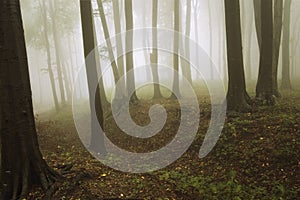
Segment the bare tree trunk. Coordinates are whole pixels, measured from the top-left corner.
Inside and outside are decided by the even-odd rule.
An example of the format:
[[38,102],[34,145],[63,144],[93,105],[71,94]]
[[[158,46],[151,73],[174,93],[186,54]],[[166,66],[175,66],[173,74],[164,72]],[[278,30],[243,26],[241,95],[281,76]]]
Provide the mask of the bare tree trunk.
[[225,12],[227,40],[228,66],[228,74],[229,78],[228,85],[227,102],[229,111],[249,111],[250,107],[248,103],[249,97],[246,91],[246,88],[244,70],[243,56],[242,47],[241,27],[240,16],[240,9],[239,0],[225,0]]
[[[158,51],[155,47],[157,46],[158,42],[157,28],[158,26],[158,0],[152,0],[152,29],[153,27],[152,35],[152,39],[153,45],[152,53],[150,56],[150,60],[153,65],[151,68],[152,70],[153,81],[156,83],[160,82],[159,81],[158,66],[157,68],[158,60]],[[159,84],[154,84],[154,99],[158,99],[162,97]]]
[[[192,86],[193,82],[192,84],[191,67],[190,63],[190,44],[191,26],[191,0],[186,0],[186,4],[187,8],[186,13],[186,22],[185,39],[184,43],[185,45],[184,50],[185,48],[185,55],[187,59],[187,61],[181,63],[185,63],[182,66],[182,70],[184,74],[184,75]],[[183,60],[182,58],[181,60]]]
[[1,37],[0,42],[0,82],[1,94],[0,98],[1,112],[1,178],[0,182],[1,192],[1,199],[20,199],[25,198],[29,190],[36,186],[42,186],[44,190],[47,190],[60,176],[48,166],[43,158],[39,148],[35,126],[33,110],[26,49],[19,0],[4,0],[0,2],[0,33]]
[[[106,20],[103,5],[102,0],[97,0],[100,17],[105,37],[108,50],[109,57],[111,64],[114,77],[114,80],[116,85],[117,86],[118,81],[120,80],[120,76],[117,65],[116,60],[114,57],[112,46],[110,39],[110,36],[107,23]],[[121,87],[117,87],[116,87],[115,98],[118,99],[122,99],[124,95],[124,92]]]
[[262,39],[260,57],[260,62],[258,79],[256,89],[256,97],[264,103],[268,105],[274,105],[275,101],[273,95],[273,85],[272,87],[273,82],[272,78],[273,78],[272,68],[273,54],[273,13],[272,0],[262,0],[261,3],[261,27]]
[[281,96],[278,89],[278,64],[279,60],[280,46],[282,31],[283,10],[283,0],[274,0],[275,3],[274,8],[275,6],[274,13],[274,23],[273,32],[274,36],[273,43],[273,55],[272,68],[272,72],[273,80],[272,78],[273,84],[272,83],[273,88],[273,93],[276,97],[280,97]]
[[179,50],[179,42],[180,38],[179,37],[180,11],[180,7],[179,0],[174,0],[174,39],[173,46],[174,44],[173,57],[174,72],[173,89],[173,94],[172,92],[171,98],[176,98],[175,94],[179,95],[180,97],[179,79],[179,54],[178,56]]
[[284,9],[283,31],[282,48],[282,80],[281,89],[288,90],[289,90],[293,87],[291,85],[290,74],[290,18],[291,12],[290,14],[292,0],[285,0]]
[[55,107],[56,111],[59,111],[59,105],[57,96],[56,89],[55,81],[51,61],[51,54],[49,40],[48,34],[47,17],[45,1],[42,1],[43,4],[41,6],[41,1],[39,0],[39,5],[41,12],[41,16],[43,20],[43,24],[44,28],[43,32],[45,40],[45,45],[47,56],[47,62],[48,70],[51,86],[53,97]]
[[[116,37],[116,43],[117,51],[117,55],[122,55],[118,58],[117,59],[117,63],[120,75],[120,76],[124,76],[125,71],[124,66],[124,56],[122,54],[123,50],[123,46],[122,39],[121,37]],[[120,11],[119,0],[113,0],[113,10],[114,20],[115,34],[118,35],[121,33],[121,26],[120,15]],[[120,90],[124,92],[122,93],[126,96],[127,95],[126,88],[126,84],[125,79],[121,79],[124,81],[121,83],[121,87]]]
[[54,47],[55,49],[57,70],[59,86],[60,90],[61,101],[62,105],[65,105],[66,103],[65,91],[64,86],[63,80],[61,63],[60,59],[59,50],[59,44],[56,27],[56,22],[55,15],[53,9],[53,4],[52,0],[50,0],[50,6],[49,4],[50,11],[49,9],[52,22],[52,27],[54,42]]
[[[90,56],[94,56],[90,59],[92,59],[93,65],[86,66],[86,70],[88,81],[88,85],[90,100],[90,109],[92,114],[91,117],[91,138],[90,149],[94,151],[99,153],[106,154],[106,150],[104,144],[104,137],[102,133],[98,133],[95,126],[97,125],[92,122],[99,121],[101,127],[104,129],[104,124],[102,104],[99,92],[99,85],[96,64],[96,58],[94,49],[95,45],[94,39],[93,20],[91,0],[87,0],[85,1],[80,1],[81,14],[82,30],[83,35],[84,53],[85,57]],[[95,105],[92,105],[93,102],[91,98],[93,97],[96,91],[95,98]],[[98,119],[95,119],[95,115],[92,113],[96,113]],[[89,55],[92,51],[93,55]],[[94,86],[97,85],[97,87]]]
[[133,91],[133,93],[131,97],[131,102],[134,103],[138,102],[138,98],[136,94],[135,87],[134,65],[133,56],[133,51],[132,53],[133,45],[133,33],[127,33],[133,30],[133,15],[132,4],[132,0],[127,0],[125,3],[125,10],[126,28],[126,32],[127,30],[126,37],[126,69],[127,73],[132,70],[133,73],[131,73],[127,74],[127,85],[128,91]]
[[256,29],[257,39],[260,52],[261,50],[262,37],[261,34],[262,34],[261,27],[261,0],[253,0],[254,6],[255,25]]
[[[209,17],[209,25],[210,41],[210,55],[209,55],[212,60],[213,48],[213,37],[212,22],[212,14],[211,5],[210,1],[208,1],[208,5]],[[213,67],[214,67],[211,61],[210,68],[211,77],[212,81],[214,78],[214,76],[213,71],[214,73]]]

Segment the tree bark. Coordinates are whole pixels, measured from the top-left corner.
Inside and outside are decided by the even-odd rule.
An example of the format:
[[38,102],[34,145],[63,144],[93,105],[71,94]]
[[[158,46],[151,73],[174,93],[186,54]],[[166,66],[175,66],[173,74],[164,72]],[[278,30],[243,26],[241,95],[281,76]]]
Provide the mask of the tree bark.
[[1,178],[0,182],[2,193],[1,199],[20,199],[25,198],[29,190],[35,185],[40,185],[46,190],[55,182],[59,175],[50,168],[43,159],[39,148],[35,126],[33,110],[27,58],[24,35],[21,16],[20,5],[18,0],[2,0],[0,3],[0,78],[1,97],[0,95],[1,115]]
[[228,111],[247,111],[251,108],[248,103],[248,95],[246,91],[245,77],[244,72],[244,67],[242,51],[241,25],[240,16],[240,9],[239,0],[224,0],[225,4],[226,33],[227,42],[228,76],[229,79],[228,84],[227,102],[228,106]]

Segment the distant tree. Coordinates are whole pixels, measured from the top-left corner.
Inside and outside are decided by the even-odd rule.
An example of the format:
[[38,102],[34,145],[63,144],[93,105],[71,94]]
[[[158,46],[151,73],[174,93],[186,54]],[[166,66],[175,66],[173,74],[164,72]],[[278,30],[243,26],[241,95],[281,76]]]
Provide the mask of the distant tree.
[[[191,0],[186,0],[186,18],[185,22],[186,28],[185,33],[184,44],[184,48],[185,54],[187,61],[181,63],[185,63],[183,64],[182,65],[182,71],[185,77],[189,82],[192,85],[191,67],[190,62],[189,64],[190,56],[190,45],[191,27],[191,8],[192,8],[191,4]],[[183,60],[182,58],[181,60]]]
[[[124,76],[124,57],[122,54],[123,50],[123,45],[122,38],[120,37],[116,37],[116,41],[117,55],[122,55],[118,58],[117,59],[117,65],[119,70],[120,76]],[[116,35],[120,35],[121,33],[120,8],[119,4],[119,0],[113,0],[113,11],[114,21],[115,33]],[[126,85],[125,79],[122,79],[123,82],[122,82],[120,90],[123,91],[123,94],[126,95],[126,89],[125,85]]]
[[[128,32],[132,31],[134,26],[133,21],[133,15],[132,4],[132,0],[126,0],[125,3],[125,11],[126,29],[127,33],[126,34],[126,48],[125,46],[126,52],[126,69],[127,73],[132,70],[134,71],[134,65],[132,47],[133,49],[133,36],[132,32],[130,33]],[[130,73],[128,74],[127,75],[127,85],[128,91],[134,91],[131,97],[131,102],[137,103],[136,102],[139,100],[136,94],[135,87],[135,78],[134,73]]]
[[256,89],[256,98],[264,102],[269,105],[274,105],[275,101],[273,95],[273,75],[272,71],[273,55],[273,13],[272,0],[262,0],[261,3],[261,35],[262,39],[260,57],[259,73],[258,78]]
[[[115,57],[114,58],[113,48],[111,43],[109,31],[105,15],[104,10],[103,4],[102,0],[97,0],[98,7],[101,21],[105,39],[106,41],[107,49],[110,61],[111,61],[111,65],[113,73],[115,83],[117,86],[117,84],[120,79],[120,75],[118,69],[118,68]],[[118,86],[117,88],[116,86],[116,95],[114,98],[118,99],[122,99],[124,95],[122,94],[125,92],[120,89],[122,88]]]
[[65,93],[65,87],[63,79],[63,73],[62,68],[60,56],[61,58],[61,56],[59,52],[60,48],[60,44],[57,30],[56,19],[55,20],[56,14],[55,16],[54,9],[55,9],[52,0],[50,0],[49,11],[52,21],[52,29],[53,33],[54,45],[56,61],[57,70],[58,80],[60,92],[61,101],[62,105],[65,105],[67,100]]
[[[157,31],[158,23],[158,0],[152,0],[152,25],[153,29],[152,34],[152,39],[153,47],[156,47],[158,43],[158,35]],[[152,64],[154,64],[151,69],[152,69],[152,72],[153,80],[156,83],[160,82],[159,81],[159,76],[157,64],[158,64],[158,50],[155,48],[153,48],[150,56],[150,60]],[[154,84],[154,98],[157,99],[162,97],[159,84]]]
[[[104,137],[102,133],[97,132],[96,124],[93,122],[98,121],[103,130],[104,128],[104,121],[102,104],[100,94],[98,79],[98,75],[96,66],[96,58],[95,51],[93,51],[95,47],[94,35],[93,24],[92,5],[90,0],[86,0],[84,1],[80,1],[81,17],[83,38],[84,54],[85,57],[89,56],[91,63],[89,66],[86,66],[86,71],[87,75],[88,85],[90,99],[91,121],[91,136],[90,149],[94,151],[99,153],[106,154],[106,150],[104,144]],[[94,106],[92,96],[95,96],[95,104]],[[97,118],[94,117],[96,116],[92,113],[96,113]],[[97,88],[94,86],[97,85]]]
[[245,77],[244,72],[244,67],[242,49],[241,27],[240,14],[240,9],[239,0],[224,0],[225,4],[225,10],[226,32],[227,43],[228,75],[229,78],[228,85],[227,102],[229,111],[247,111],[251,108],[248,103],[250,99],[246,91]]
[[52,64],[50,44],[49,40],[48,31],[47,17],[45,1],[43,1],[39,0],[39,6],[41,14],[41,19],[42,17],[43,21],[42,25],[44,29],[43,30],[44,37],[45,41],[45,45],[47,56],[47,60],[48,70],[51,86],[53,97],[55,108],[57,112],[59,109],[59,105],[56,91],[56,87],[54,75],[52,67]]
[[283,31],[282,48],[282,80],[281,89],[288,90],[289,90],[293,87],[291,85],[290,74],[290,20],[291,14],[290,9],[291,11],[291,5],[292,1],[290,0],[285,0],[284,9]]
[[[213,26],[212,28],[213,24],[213,20],[212,22],[213,19],[212,14],[213,16],[212,10],[211,1],[208,1],[208,8],[209,16],[208,20],[209,28],[209,44],[210,48],[209,55],[212,59],[213,49]],[[211,61],[209,68],[210,66],[211,79],[214,79],[214,72],[213,67],[214,67]]]
[[48,166],[43,158],[39,148],[33,112],[31,92],[29,75],[27,58],[23,28],[19,0],[2,0],[0,3],[0,83],[1,93],[0,97],[1,113],[1,178],[0,183],[1,199],[5,200],[12,199],[21,199],[25,198],[28,192],[35,185],[41,186],[46,191],[60,176]]
[[174,10],[173,14],[174,18],[174,31],[173,54],[174,75],[173,86],[173,93],[171,97],[172,98],[176,98],[175,94],[176,94],[180,95],[179,80],[179,39],[180,39],[179,36],[180,18],[180,5],[179,0],[174,0]]

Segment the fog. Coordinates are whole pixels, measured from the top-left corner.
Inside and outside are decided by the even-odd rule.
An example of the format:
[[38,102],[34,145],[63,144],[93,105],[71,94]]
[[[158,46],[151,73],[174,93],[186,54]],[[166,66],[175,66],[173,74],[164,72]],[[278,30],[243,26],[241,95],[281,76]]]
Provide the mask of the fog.
[[[45,26],[42,15],[42,10],[46,10],[49,42],[51,58],[51,64],[54,74],[56,88],[59,88],[56,54],[60,59],[60,64],[64,71],[64,79],[69,82],[69,90],[73,90],[73,84],[79,72],[80,91],[75,96],[79,98],[88,99],[88,94],[85,71],[83,70],[84,64],[83,44],[79,5],[79,1],[55,0],[53,12],[51,14],[50,1],[45,1],[44,5],[38,0],[22,0],[21,2],[26,41],[34,108],[37,113],[55,108],[47,64],[47,54],[44,34]],[[221,80],[227,86],[227,69],[224,3],[219,0],[191,0],[191,22],[190,39],[198,44],[211,59],[213,64],[219,72],[220,76],[211,72],[211,66],[199,67],[204,64],[198,58],[197,65],[201,70],[201,75],[192,69],[192,78],[194,82],[201,82],[204,77],[213,81]],[[241,0],[241,8],[243,47],[245,70],[245,74],[248,85],[254,85],[257,79],[259,63],[259,52],[254,20],[253,2],[248,0]],[[293,0],[291,12],[290,59],[292,84],[300,77],[299,63],[300,47],[299,41],[300,37],[300,1]],[[134,29],[148,28],[152,26],[152,1],[146,0],[133,0],[133,11]],[[158,27],[164,29],[173,29],[173,0],[159,1],[158,18]],[[96,1],[93,2],[95,31],[98,45],[106,43]],[[145,49],[134,52],[134,67],[149,65],[151,49]],[[112,1],[106,0],[104,4],[105,15],[111,38],[115,35]],[[184,36],[186,29],[186,1],[180,1],[180,31]],[[173,61],[171,53],[159,52],[159,64],[171,67]],[[105,88],[108,94],[114,85],[112,70],[110,69],[105,74]],[[134,35],[134,43],[144,42],[151,43],[152,37],[150,33],[143,35]],[[135,74],[136,82],[141,82],[152,79],[151,71]],[[124,2],[120,0],[121,32],[125,32]],[[107,60],[108,55],[104,46],[100,46],[100,59]],[[190,49],[191,59],[197,60],[197,49]],[[55,48],[53,24],[54,20],[56,24],[56,32],[58,43]],[[279,82],[281,77],[282,61],[279,55]],[[160,79],[173,79],[160,74]],[[62,94],[57,91],[57,95],[59,102]],[[112,48],[116,49],[114,41]]]

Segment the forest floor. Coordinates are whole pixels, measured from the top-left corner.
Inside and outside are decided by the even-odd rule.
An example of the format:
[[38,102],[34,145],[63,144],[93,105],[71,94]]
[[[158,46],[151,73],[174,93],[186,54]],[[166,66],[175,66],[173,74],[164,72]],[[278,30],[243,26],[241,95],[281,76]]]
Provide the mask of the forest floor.
[[[162,199],[298,199],[300,195],[300,92],[295,92],[283,93],[283,98],[278,101],[276,106],[255,108],[251,113],[236,114],[228,116],[221,136],[216,146],[208,156],[202,159],[198,157],[199,150],[206,132],[210,118],[209,112],[210,108],[209,104],[202,101],[200,126],[196,139],[186,153],[174,163],[163,169],[151,173],[135,174],[120,172],[105,166],[91,156],[80,141],[73,122],[71,107],[66,107],[59,114],[47,113],[49,119],[45,120],[44,116],[37,116],[37,125],[40,147],[45,158],[50,166],[63,173],[67,179],[62,181],[54,195],[53,199]],[[167,108],[169,116],[166,126],[158,137],[166,136],[171,139],[177,131],[176,120],[178,120],[178,104],[172,100],[143,101],[131,110],[132,117],[139,123],[145,123],[149,122],[148,112],[149,106],[158,103],[162,104]],[[150,142],[142,142],[136,141],[130,142],[123,147],[129,149],[133,146],[137,152],[139,148],[157,148],[168,140],[156,139]],[[124,136],[111,120],[106,122],[106,133],[114,142],[124,141]],[[43,192],[35,188],[26,199],[43,199]],[[58,169],[67,166],[72,166],[72,169]],[[156,140],[157,144],[153,144]]]

